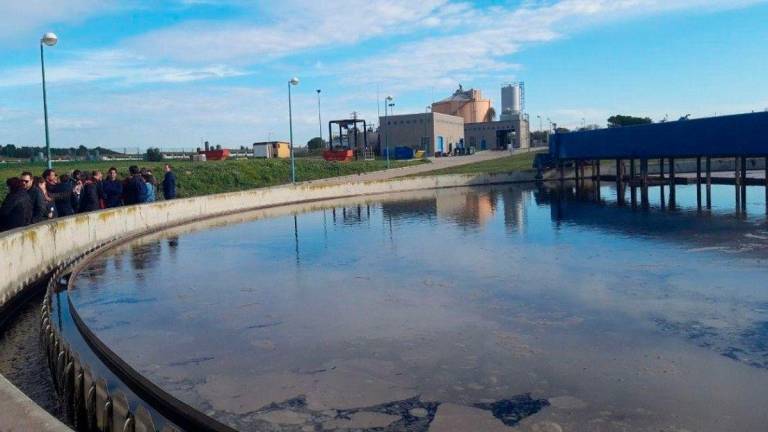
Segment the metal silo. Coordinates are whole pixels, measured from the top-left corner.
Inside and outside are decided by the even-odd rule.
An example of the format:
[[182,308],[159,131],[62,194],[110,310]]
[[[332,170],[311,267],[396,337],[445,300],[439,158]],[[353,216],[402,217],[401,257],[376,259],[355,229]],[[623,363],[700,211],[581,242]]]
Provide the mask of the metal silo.
[[501,91],[502,101],[502,113],[510,112],[513,113],[521,113],[523,109],[522,103],[523,97],[522,83],[515,82],[502,87]]

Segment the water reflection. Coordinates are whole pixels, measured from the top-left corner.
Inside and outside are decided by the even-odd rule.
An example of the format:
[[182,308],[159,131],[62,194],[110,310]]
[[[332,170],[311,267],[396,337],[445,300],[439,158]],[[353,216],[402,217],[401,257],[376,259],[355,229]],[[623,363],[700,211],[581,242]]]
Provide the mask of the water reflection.
[[95,261],[70,295],[86,321],[116,351],[163,388],[220,420],[243,430],[356,430],[427,431],[451,424],[484,430],[629,430],[758,430],[768,422],[763,406],[768,402],[768,294],[761,286],[767,275],[765,218],[752,209],[766,205],[750,193],[748,218],[734,216],[729,187],[712,186],[713,210],[699,213],[695,188],[677,186],[674,210],[669,209],[668,193],[650,189],[645,210],[618,203],[620,190],[587,182],[580,188],[513,186],[422,191],[375,199],[339,200],[329,205],[274,209],[207,221],[143,238]]

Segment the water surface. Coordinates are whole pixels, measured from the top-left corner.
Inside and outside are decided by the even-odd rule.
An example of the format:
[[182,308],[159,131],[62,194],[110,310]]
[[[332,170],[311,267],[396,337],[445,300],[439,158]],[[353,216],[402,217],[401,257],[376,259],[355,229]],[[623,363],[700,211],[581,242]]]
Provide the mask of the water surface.
[[727,431],[766,430],[768,416],[768,292],[766,288],[768,240],[762,189],[750,189],[745,213],[735,212],[732,186],[713,186],[713,210],[698,211],[694,188],[677,186],[675,208],[670,210],[667,189],[663,208],[659,189],[652,190],[649,210],[616,205],[614,188],[602,187],[598,201],[594,189],[540,189],[530,185],[428,191],[258,212],[191,225],[141,239],[99,257],[82,273],[71,295],[81,315],[96,334],[139,371],[187,403],[240,430],[260,431],[365,430],[414,431],[483,430],[566,431]]

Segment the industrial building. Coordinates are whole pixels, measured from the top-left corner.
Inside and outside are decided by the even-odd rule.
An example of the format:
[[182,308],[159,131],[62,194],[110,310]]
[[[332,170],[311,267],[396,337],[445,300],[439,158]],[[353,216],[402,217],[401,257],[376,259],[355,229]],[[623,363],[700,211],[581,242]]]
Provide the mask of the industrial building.
[[502,103],[500,121],[465,122],[465,140],[468,146],[474,147],[478,150],[509,150],[526,149],[530,147],[529,117],[524,112],[524,83],[517,82],[502,87],[501,92]]
[[466,144],[478,150],[509,150],[526,149],[530,147],[530,139],[528,119],[524,114],[519,114],[511,120],[497,121],[493,122],[469,123],[464,125],[464,135]]
[[381,135],[379,141],[381,148],[409,147],[415,150],[424,150],[428,156],[450,153],[464,142],[464,121],[462,117],[438,113],[422,113],[418,114],[411,114],[380,117],[379,121],[381,126],[380,131]]
[[453,116],[458,116],[463,118],[464,123],[472,123],[483,122],[492,120],[489,115],[491,104],[491,100],[483,98],[480,90],[470,89],[465,91],[460,84],[459,88],[448,98],[432,104],[432,112],[445,114]]
[[481,91],[473,89],[464,90],[461,86],[448,98],[433,104],[431,113],[410,114],[384,117],[379,118],[381,126],[379,143],[384,148],[389,143],[390,148],[402,146],[409,147],[415,150],[425,150],[429,156],[436,154],[450,154],[457,148],[481,150],[514,150],[530,148],[530,132],[528,115],[524,113],[524,83],[518,82],[501,87],[502,113],[499,121],[493,121],[490,115],[491,101],[483,98]]

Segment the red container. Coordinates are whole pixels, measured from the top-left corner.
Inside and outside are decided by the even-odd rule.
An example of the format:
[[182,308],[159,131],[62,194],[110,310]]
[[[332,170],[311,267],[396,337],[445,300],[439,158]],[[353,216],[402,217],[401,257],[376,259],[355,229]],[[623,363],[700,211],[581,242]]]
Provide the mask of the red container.
[[230,155],[230,151],[227,149],[220,150],[214,150],[202,151],[201,153],[206,156],[206,160],[210,161],[223,160],[227,159]]
[[324,151],[323,156],[324,160],[331,161],[348,162],[354,159],[354,151],[350,149],[345,150],[328,150]]

